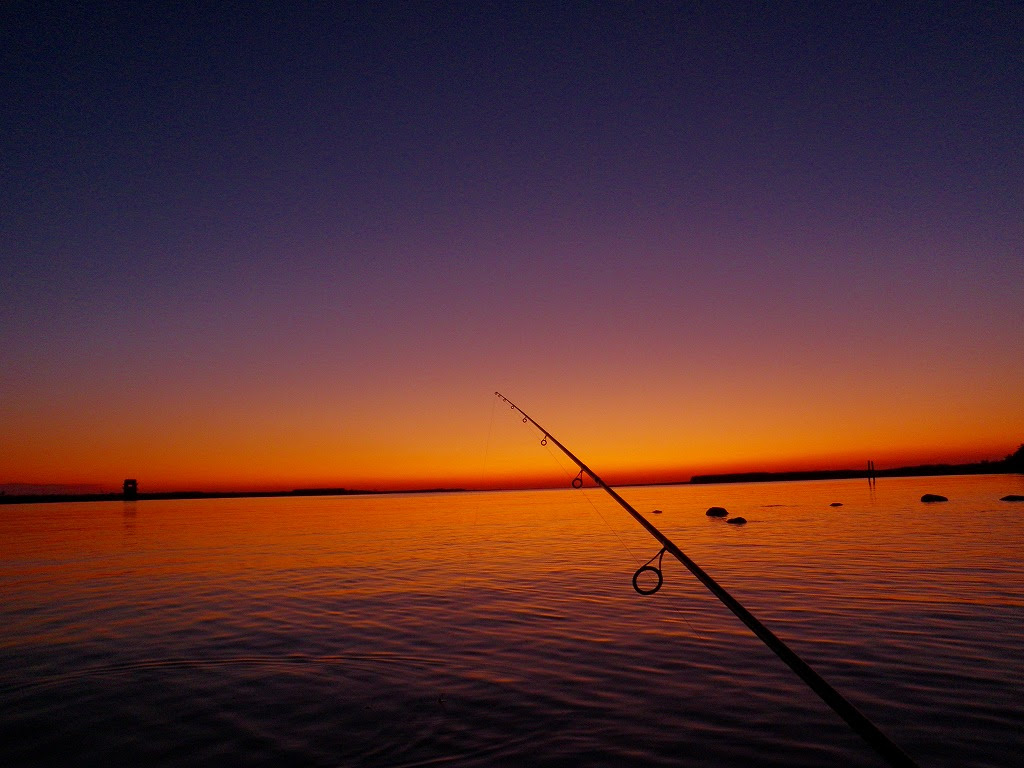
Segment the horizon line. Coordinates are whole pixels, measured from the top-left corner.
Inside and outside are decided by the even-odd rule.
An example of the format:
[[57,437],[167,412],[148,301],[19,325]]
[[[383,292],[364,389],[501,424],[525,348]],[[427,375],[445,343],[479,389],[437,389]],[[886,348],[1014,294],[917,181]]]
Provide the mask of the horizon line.
[[[102,490],[74,491],[70,489],[91,487],[83,484],[3,483],[0,487],[0,503],[31,503],[39,501],[167,500],[174,499],[283,497],[288,496],[377,495],[522,491],[557,490],[566,487],[561,483],[555,483],[467,487],[443,486],[400,488],[351,488],[337,485],[293,488],[257,489],[181,490],[137,491],[133,497],[121,491]],[[766,482],[789,482],[887,477],[971,474],[1017,474],[1023,472],[1008,462],[1008,458],[955,464],[945,463],[919,464],[885,468],[797,470],[728,472],[693,475],[688,479],[627,481],[614,483],[615,487],[727,484]],[[19,488],[51,488],[55,491],[10,493],[6,489]],[[55,489],[68,489],[62,492]]]

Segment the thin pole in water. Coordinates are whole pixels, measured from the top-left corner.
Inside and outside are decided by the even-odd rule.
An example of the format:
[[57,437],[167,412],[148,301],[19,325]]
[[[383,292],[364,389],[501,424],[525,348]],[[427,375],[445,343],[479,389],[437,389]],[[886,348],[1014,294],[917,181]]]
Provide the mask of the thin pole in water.
[[[919,768],[917,764],[896,744],[742,605],[723,587],[686,555],[666,536],[645,518],[549,432],[511,401],[496,391],[495,395],[520,414],[558,448],[598,485],[605,491],[671,554],[680,562],[785,663],[827,704],[890,765],[905,768]],[[582,484],[579,477],[572,483],[578,489]]]

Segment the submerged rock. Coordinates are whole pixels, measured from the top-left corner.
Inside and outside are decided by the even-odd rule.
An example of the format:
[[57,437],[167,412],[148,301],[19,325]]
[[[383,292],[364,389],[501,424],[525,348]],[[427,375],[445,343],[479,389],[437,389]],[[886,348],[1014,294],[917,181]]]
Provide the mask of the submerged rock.
[[706,515],[710,517],[726,517],[728,514],[727,510],[721,507],[714,506],[707,509]]
[[833,502],[828,506],[833,507],[838,507],[843,506],[843,503],[839,502]]
[[740,516],[739,516],[726,520],[727,524],[738,525],[743,525],[747,523],[746,519]]
[[921,498],[921,502],[929,503],[932,502],[944,502],[948,501],[948,498],[944,496],[935,494],[924,494]]
[[1002,501],[1019,502],[1024,501],[1024,495],[1010,494],[999,499]]

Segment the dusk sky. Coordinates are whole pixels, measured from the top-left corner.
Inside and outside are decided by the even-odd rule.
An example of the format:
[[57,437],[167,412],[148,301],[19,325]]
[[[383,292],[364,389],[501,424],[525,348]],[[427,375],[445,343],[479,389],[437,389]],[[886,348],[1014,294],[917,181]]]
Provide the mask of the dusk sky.
[[860,466],[1002,458],[1024,441],[1024,7],[1020,2],[891,4],[879,3],[444,3],[60,4],[13,2],[0,5],[0,484],[90,484],[109,490],[136,476],[141,490],[242,488],[495,486],[560,478],[550,456],[492,394],[500,389],[611,482],[676,479],[710,471]]

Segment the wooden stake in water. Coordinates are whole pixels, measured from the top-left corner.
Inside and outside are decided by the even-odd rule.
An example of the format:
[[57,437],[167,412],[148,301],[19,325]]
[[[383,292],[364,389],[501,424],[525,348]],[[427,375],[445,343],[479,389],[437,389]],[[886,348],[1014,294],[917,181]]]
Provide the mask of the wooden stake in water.
[[[629,504],[613,489],[551,434],[515,404],[496,391],[495,395],[537,428],[544,436],[543,441],[550,440],[587,475],[606,492],[725,605],[859,735],[882,757],[891,765],[907,768],[918,768],[917,764],[896,744],[741,604],[723,587],[686,555],[666,536]],[[581,487],[582,481],[579,476],[572,484],[577,488]]]

